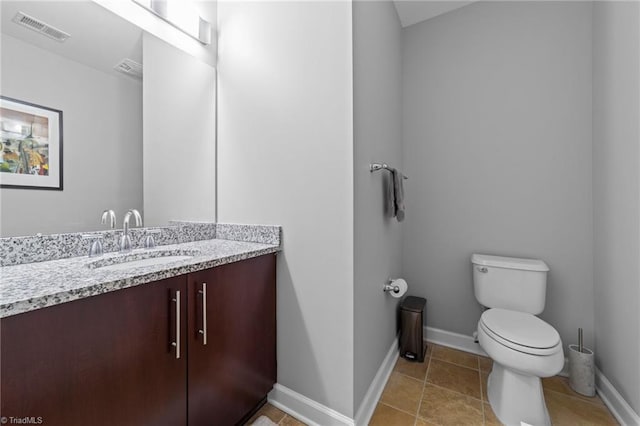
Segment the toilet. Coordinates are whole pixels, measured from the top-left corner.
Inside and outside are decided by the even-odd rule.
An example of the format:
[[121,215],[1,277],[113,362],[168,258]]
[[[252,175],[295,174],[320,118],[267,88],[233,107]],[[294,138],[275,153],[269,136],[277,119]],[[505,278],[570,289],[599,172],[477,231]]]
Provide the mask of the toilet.
[[492,409],[500,421],[506,425],[551,425],[540,378],[554,376],[562,370],[564,363],[563,347],[559,334],[553,327],[536,316],[544,310],[545,303],[548,266],[540,260],[473,254],[471,260],[473,267],[473,277],[475,297],[486,308],[478,323],[478,339],[480,345],[493,361],[493,369],[488,379],[487,392]]

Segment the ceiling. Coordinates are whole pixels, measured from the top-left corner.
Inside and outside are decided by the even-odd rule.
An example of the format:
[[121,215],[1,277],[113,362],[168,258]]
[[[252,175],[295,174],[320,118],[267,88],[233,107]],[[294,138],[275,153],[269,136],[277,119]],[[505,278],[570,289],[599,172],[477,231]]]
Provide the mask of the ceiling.
[[[0,27],[3,33],[52,52],[108,73],[121,75],[113,70],[114,66],[126,57],[141,63],[141,29],[120,18],[93,2],[87,1],[52,2],[48,1],[4,1],[0,1],[2,21]],[[424,0],[395,0],[394,3],[403,28],[473,3],[472,1],[443,0],[438,1]],[[65,43],[60,43],[16,24],[11,21],[19,10],[72,35]]]
[[[142,63],[142,30],[95,3],[90,1],[4,1],[0,2],[1,12],[1,30],[3,35],[8,35],[51,52],[107,73],[125,78],[131,78],[115,71],[113,67],[125,58],[132,59],[138,63]],[[61,43],[11,21],[18,11],[22,12],[70,34],[70,38]]]
[[454,0],[446,1],[414,0],[395,0],[394,3],[403,28],[462,7],[474,2],[472,1],[460,1]]

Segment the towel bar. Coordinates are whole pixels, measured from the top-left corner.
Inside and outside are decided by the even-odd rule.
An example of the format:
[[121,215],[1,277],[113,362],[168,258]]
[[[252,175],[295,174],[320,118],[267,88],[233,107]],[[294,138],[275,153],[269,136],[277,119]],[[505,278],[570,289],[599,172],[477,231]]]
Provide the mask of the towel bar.
[[[372,172],[384,169],[386,170],[390,170],[393,168],[389,167],[386,163],[379,164],[381,163],[374,163],[370,164],[370,172]],[[401,173],[404,179],[408,179],[409,178],[405,175]]]

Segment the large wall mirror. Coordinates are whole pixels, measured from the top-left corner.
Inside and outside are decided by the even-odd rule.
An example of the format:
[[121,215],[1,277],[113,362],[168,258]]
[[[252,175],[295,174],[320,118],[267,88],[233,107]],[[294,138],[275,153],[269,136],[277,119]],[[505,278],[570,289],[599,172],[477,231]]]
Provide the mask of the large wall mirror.
[[[2,149],[0,153],[0,237],[87,231],[104,229],[99,217],[104,209],[117,211],[120,227],[122,215],[133,207],[142,212],[146,226],[166,225],[169,220],[215,220],[215,69],[210,59],[215,53],[198,57],[142,29],[97,2],[87,1],[2,1],[0,93],[4,98],[1,112]],[[42,188],[37,185],[7,185],[9,174],[33,174],[35,183],[58,168],[62,176],[61,187]],[[57,117],[40,117],[40,111],[61,111],[60,134],[47,132],[47,123],[57,121]],[[150,22],[169,34],[176,29],[160,27],[167,24],[150,15]],[[203,51],[216,49],[214,45],[202,47]],[[63,156],[54,158],[60,147]],[[131,2],[143,14],[144,9]]]

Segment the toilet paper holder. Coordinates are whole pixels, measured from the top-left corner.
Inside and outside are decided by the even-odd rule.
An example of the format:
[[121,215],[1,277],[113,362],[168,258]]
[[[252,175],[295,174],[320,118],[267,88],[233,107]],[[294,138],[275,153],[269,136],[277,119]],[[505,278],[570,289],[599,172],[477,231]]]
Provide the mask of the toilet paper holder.
[[383,287],[383,291],[386,292],[391,292],[396,293],[396,294],[400,292],[400,287],[397,285],[391,285],[395,279],[391,279],[391,278],[387,281],[389,281],[389,283],[384,285]]
[[386,292],[400,293],[400,289],[399,286],[393,286],[389,284],[387,284],[383,287],[383,291]]
[[398,299],[403,297],[406,293],[408,289],[408,285],[404,279],[400,278],[394,279],[389,279],[387,283],[383,287],[383,292],[390,295],[392,297]]

